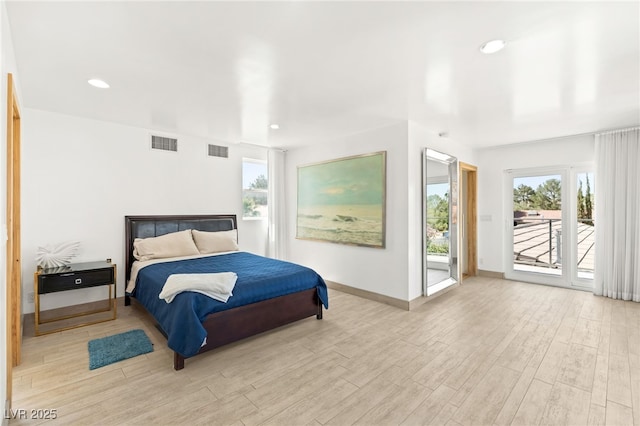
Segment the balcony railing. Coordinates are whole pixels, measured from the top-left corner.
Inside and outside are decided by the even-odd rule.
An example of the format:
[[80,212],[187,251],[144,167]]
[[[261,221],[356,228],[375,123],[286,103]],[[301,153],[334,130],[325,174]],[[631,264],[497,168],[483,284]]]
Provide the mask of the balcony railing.
[[[528,217],[514,218],[514,248],[514,264],[553,269],[562,269],[562,220]],[[578,271],[593,272],[594,229],[594,219],[578,219],[577,241],[578,247],[577,255]]]

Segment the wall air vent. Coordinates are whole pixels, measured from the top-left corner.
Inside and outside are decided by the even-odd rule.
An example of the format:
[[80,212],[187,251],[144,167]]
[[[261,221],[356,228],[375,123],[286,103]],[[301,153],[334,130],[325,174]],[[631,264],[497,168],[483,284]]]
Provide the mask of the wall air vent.
[[177,139],[173,138],[151,135],[151,145],[152,149],[177,152]]
[[216,145],[208,144],[208,155],[210,156],[217,157],[228,158],[228,148],[229,147]]

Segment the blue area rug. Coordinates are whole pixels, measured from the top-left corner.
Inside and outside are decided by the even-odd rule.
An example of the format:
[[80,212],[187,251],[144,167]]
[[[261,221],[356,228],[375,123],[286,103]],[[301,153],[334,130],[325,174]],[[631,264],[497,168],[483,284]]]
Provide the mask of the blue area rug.
[[115,335],[89,341],[88,343],[89,357],[89,369],[92,370],[126,359],[151,352],[153,352],[153,346],[150,340],[143,330],[136,329]]

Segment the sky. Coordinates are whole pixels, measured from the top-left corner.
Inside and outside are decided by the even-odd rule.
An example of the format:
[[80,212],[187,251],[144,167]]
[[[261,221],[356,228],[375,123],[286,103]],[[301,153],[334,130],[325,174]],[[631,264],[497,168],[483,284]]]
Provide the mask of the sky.
[[544,176],[521,177],[517,177],[513,179],[513,185],[514,189],[523,184],[528,186],[535,190],[537,189],[539,185],[550,179],[554,179],[561,180],[561,175],[546,175]]
[[243,189],[248,189],[250,184],[254,182],[259,175],[263,175],[267,177],[267,162],[258,162],[243,160]]
[[298,206],[335,205],[374,205],[383,203],[385,194],[385,156],[380,154],[346,158],[314,165],[298,167]]
[[434,195],[438,195],[442,198],[445,198],[445,194],[448,192],[449,188],[449,184],[447,183],[436,183],[434,184],[428,184],[427,187],[427,196]]

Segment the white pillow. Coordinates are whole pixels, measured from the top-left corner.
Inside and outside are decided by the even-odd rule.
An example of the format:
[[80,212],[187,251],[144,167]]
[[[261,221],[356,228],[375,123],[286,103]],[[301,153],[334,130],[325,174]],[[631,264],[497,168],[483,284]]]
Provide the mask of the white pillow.
[[134,249],[133,255],[137,260],[144,261],[153,259],[194,255],[200,254],[194,242],[191,234],[191,230],[184,230],[155,237],[145,238],[136,238],[133,243]]
[[237,242],[237,230],[233,230],[212,232],[193,230],[192,233],[197,248],[201,254],[205,254],[229,251],[238,251],[239,249]]

